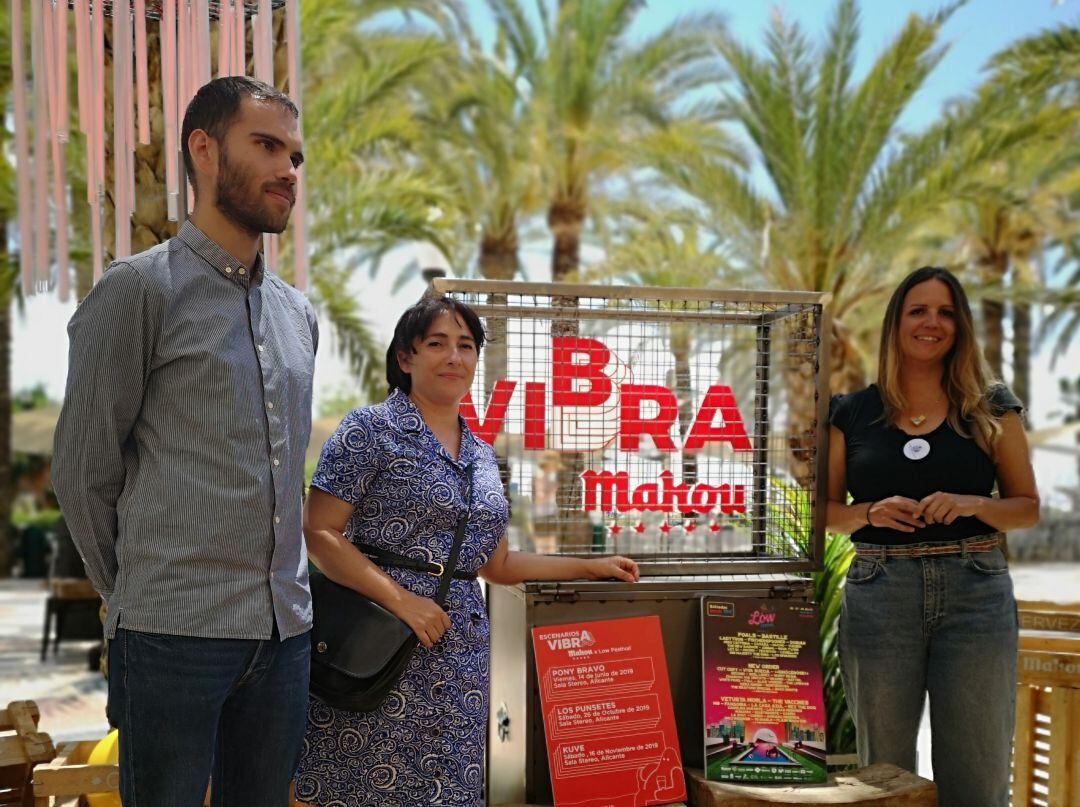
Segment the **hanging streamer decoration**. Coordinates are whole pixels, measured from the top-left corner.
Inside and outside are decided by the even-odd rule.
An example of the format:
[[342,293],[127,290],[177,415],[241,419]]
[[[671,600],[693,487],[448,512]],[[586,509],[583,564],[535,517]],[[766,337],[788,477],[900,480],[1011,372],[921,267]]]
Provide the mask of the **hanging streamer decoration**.
[[[185,181],[179,140],[185,107],[199,87],[215,76],[248,75],[247,35],[251,32],[251,73],[268,84],[285,78],[288,92],[300,108],[299,0],[10,0],[15,160],[17,164],[19,271],[24,295],[54,288],[62,301],[70,296],[69,205],[82,203],[70,198],[65,157],[72,124],[85,136],[86,201],[90,209],[91,256],[94,281],[101,278],[106,255],[103,231],[105,203],[110,190],[116,219],[112,255],[131,254],[132,220],[136,207],[136,146],[152,143],[152,98],[159,90],[150,84],[148,39],[156,25],[160,40],[160,85],[165,163],[165,187],[153,191],[164,194],[169,221],[183,220],[194,201]],[[300,169],[292,221],[293,276],[296,287],[306,289],[306,232],[304,175]],[[284,24],[287,76],[275,76],[273,13],[281,7]],[[112,57],[112,120],[106,120],[106,32]],[[74,50],[77,116],[71,123],[68,51]],[[277,267],[279,238],[268,234],[263,247],[268,267]],[[111,145],[111,178],[107,175],[106,150]],[[217,70],[212,69],[216,43]]]

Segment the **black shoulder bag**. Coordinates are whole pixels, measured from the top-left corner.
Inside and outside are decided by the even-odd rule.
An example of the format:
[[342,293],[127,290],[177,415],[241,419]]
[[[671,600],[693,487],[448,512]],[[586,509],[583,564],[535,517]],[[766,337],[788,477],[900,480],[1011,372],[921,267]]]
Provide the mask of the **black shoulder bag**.
[[[310,692],[318,699],[336,708],[349,711],[366,712],[377,709],[404,672],[419,641],[415,633],[399,618],[365,596],[347,587],[336,584],[320,572],[313,571],[310,580],[313,608],[313,625],[311,636]],[[434,600],[440,607],[444,604],[452,579],[475,579],[475,574],[456,571],[469,513],[468,507],[457,523],[452,546],[446,564],[430,563],[367,545],[358,547],[373,560],[384,565],[411,569],[440,577],[441,584]],[[472,497],[472,466],[469,470],[468,500]]]

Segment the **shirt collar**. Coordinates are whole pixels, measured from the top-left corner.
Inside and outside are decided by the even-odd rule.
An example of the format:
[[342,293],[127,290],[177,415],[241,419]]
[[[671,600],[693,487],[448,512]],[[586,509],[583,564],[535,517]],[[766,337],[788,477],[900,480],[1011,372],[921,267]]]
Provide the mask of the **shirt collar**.
[[389,419],[392,428],[402,434],[412,436],[452,462],[461,467],[469,466],[476,459],[478,448],[478,440],[469,428],[464,418],[459,413],[458,417],[461,430],[461,442],[458,458],[455,462],[427,426],[422,416],[409,397],[399,389],[395,389],[390,395],[386,402],[394,416]]
[[263,255],[257,252],[254,264],[249,266],[244,264],[219,246],[189,220],[185,220],[178,229],[177,237],[195,253],[227,278],[245,287],[257,286],[261,284],[264,272]]

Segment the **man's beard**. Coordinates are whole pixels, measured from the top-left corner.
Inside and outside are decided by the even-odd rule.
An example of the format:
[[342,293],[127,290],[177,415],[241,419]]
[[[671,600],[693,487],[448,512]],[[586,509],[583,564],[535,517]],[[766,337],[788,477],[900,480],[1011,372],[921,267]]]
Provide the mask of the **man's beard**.
[[262,204],[262,193],[256,199],[252,199],[249,189],[252,183],[248,172],[229,161],[227,154],[223,148],[219,157],[219,171],[216,189],[216,206],[223,215],[248,232],[255,235],[266,233],[281,233],[286,228],[291,210],[291,206],[283,213],[276,213]]

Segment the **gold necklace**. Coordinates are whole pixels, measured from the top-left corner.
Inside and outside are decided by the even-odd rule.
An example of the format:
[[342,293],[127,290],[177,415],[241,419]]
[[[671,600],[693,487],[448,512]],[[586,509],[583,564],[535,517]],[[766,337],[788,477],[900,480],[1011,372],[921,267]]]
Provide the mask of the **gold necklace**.
[[[924,413],[920,413],[913,416],[908,416],[909,421],[917,428],[921,426],[927,419],[927,415]],[[938,397],[933,403],[935,406],[941,402],[941,397]]]

